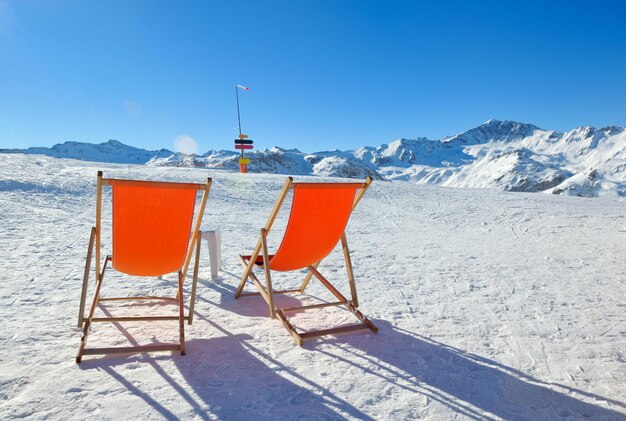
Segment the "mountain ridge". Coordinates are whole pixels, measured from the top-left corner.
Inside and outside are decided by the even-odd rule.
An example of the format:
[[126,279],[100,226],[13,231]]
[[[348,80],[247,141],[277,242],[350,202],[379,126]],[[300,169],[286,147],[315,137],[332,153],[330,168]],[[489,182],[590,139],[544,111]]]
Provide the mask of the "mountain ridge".
[[[251,158],[250,171],[255,172],[362,178],[368,176],[382,180],[402,180],[425,184],[438,184],[449,187],[470,188],[497,188],[507,191],[541,192],[592,197],[607,195],[626,197],[626,128],[617,126],[598,127],[582,126],[566,132],[542,129],[532,124],[492,119],[479,126],[458,134],[437,140],[420,137],[414,139],[402,138],[376,146],[363,146],[353,150],[334,150],[309,153],[275,146],[269,149],[256,150],[246,155]],[[201,155],[188,155],[164,149],[150,151],[123,144],[115,139],[99,144],[67,142],[48,148],[0,149],[0,153],[43,154],[59,158],[70,158],[101,162],[140,164],[155,166],[200,167],[237,171],[239,154],[235,151],[223,150],[210,150]]]
[[156,157],[161,157],[173,155],[175,153],[167,149],[163,149],[151,151],[124,144],[117,140],[111,139],[107,141],[99,144],[95,144],[86,142],[68,141],[62,143],[56,144],[51,147],[30,147],[26,149],[0,149],[0,153],[12,153],[41,154],[58,158],[68,158],[98,162],[105,162],[129,164],[143,164]]

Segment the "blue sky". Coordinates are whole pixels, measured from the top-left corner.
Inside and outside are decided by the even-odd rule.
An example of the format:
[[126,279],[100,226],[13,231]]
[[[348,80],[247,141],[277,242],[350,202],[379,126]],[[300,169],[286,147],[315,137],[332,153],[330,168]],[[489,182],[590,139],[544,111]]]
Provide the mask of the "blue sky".
[[199,153],[211,149],[231,149],[237,130],[234,84],[250,86],[250,91],[240,93],[243,130],[262,148],[275,145],[311,151],[383,144],[400,137],[440,138],[472,128],[491,118],[529,122],[547,129],[568,130],[581,125],[626,125],[626,1],[280,1],[24,0],[0,0],[0,147],[50,146],[67,140],[97,142],[113,139],[146,149],[173,148],[175,139],[184,134],[197,141]]

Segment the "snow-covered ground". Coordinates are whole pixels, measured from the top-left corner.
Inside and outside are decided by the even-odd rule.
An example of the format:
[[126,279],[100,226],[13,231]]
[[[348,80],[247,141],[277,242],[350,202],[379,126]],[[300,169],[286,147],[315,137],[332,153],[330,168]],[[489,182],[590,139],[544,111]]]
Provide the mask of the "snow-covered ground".
[[[0,154],[0,320],[0,418],[101,419],[417,419],[626,419],[626,202],[613,198],[584,198],[475,189],[460,189],[376,181],[355,212],[347,230],[363,312],[381,328],[379,334],[359,333],[323,338],[298,348],[278,321],[269,319],[261,299],[247,297],[234,301],[234,290],[242,271],[234,255],[252,248],[274,202],[285,176],[235,173],[198,169],[91,163],[32,155]],[[201,182],[208,175],[215,179],[203,225],[222,231],[222,271],[218,280],[211,280],[208,255],[203,247],[195,322],[187,328],[187,356],[162,354],[88,358],[79,366],[73,361],[81,337],[76,322],[81,281],[90,227],[94,220],[96,171],[100,168],[109,176]],[[94,326],[89,345],[110,346],[176,339],[176,322]],[[103,296],[128,293],[175,294],[174,276],[130,282],[109,271],[104,283]],[[325,309],[297,315],[298,326],[321,326],[346,318],[342,312]],[[175,306],[106,305],[98,311],[118,315],[147,311],[175,314]],[[336,252],[320,269],[345,291],[347,286],[340,253]],[[277,286],[295,286],[303,275],[276,275]],[[275,248],[286,217],[282,213],[269,243]],[[312,283],[308,292],[326,299],[320,286]],[[281,297],[282,305],[309,299]]]

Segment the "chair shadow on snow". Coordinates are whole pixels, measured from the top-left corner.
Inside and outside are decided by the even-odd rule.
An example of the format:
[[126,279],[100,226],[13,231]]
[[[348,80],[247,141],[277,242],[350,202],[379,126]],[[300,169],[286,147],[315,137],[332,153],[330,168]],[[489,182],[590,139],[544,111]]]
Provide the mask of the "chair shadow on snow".
[[[547,383],[489,359],[478,356],[396,327],[387,321],[375,320],[379,328],[378,339],[355,335],[331,338],[308,344],[311,349],[358,368],[368,374],[387,380],[397,387],[439,402],[470,418],[481,419],[496,417],[511,420],[553,419],[563,417],[598,419],[626,419],[626,404],[556,383]],[[596,400],[604,401],[617,408],[621,412],[587,402]]]
[[[367,374],[381,378],[400,388],[439,402],[470,418],[481,419],[496,417],[512,420],[551,419],[562,417],[601,419],[626,419],[626,403],[621,402],[556,383],[547,383],[499,363],[461,350],[394,326],[385,320],[373,320],[380,330],[377,335],[355,333],[334,337],[324,337],[316,341],[306,342],[303,347],[314,352],[318,352],[355,367]],[[221,303],[211,303],[242,315],[267,315],[267,306],[262,299],[254,300],[254,310],[250,310],[250,303],[243,304],[238,300],[234,302],[234,287],[220,282],[203,282],[204,287],[215,289],[222,295]],[[596,400],[606,402],[620,411],[589,403]],[[270,321],[276,324],[276,329],[283,329],[277,321]],[[285,331],[285,341],[292,341]]]
[[[346,415],[360,419],[373,420],[368,415],[330,392],[325,388],[307,379],[250,343],[251,336],[244,334],[235,335],[196,311],[194,317],[194,323],[207,323],[211,329],[218,330],[223,336],[207,339],[192,339],[186,341],[187,356],[182,357],[174,353],[170,355],[164,354],[137,355],[124,357],[112,356],[95,359],[86,359],[79,367],[87,370],[96,368],[105,372],[135,396],[140,398],[166,419],[178,419],[182,416],[171,406],[181,407],[178,402],[172,402],[171,398],[159,399],[153,389],[155,384],[149,384],[143,389],[140,382],[126,377],[121,370],[114,368],[136,361],[150,365],[159,377],[165,380],[189,406],[197,417],[204,419],[223,419],[252,420],[273,418],[280,419],[345,419]],[[133,346],[137,342],[122,325],[113,323]],[[179,373],[173,373],[166,367],[172,361]],[[109,313],[105,306],[101,306],[99,310]],[[254,315],[257,311],[253,309],[250,314]],[[179,375],[185,380],[178,379]]]
[[[410,406],[425,405],[426,398],[438,402],[456,412],[472,419],[503,418],[509,420],[552,419],[562,417],[598,419],[626,419],[626,404],[556,383],[547,383],[494,361],[466,352],[397,327],[384,320],[374,320],[380,330],[378,334],[348,334],[338,337],[325,337],[304,344],[304,352],[320,353],[362,371],[363,382],[370,376],[381,378],[399,390],[411,393]],[[221,337],[186,340],[187,356],[170,355],[103,358],[83,361],[81,369],[100,368],[166,418],[172,419],[180,417],[158,400],[150,384],[144,391],[113,367],[137,360],[150,365],[190,406],[199,417],[206,419],[216,416],[220,419],[344,419],[345,415],[361,419],[373,419],[361,410],[326,388],[306,378],[251,344],[249,335],[235,335],[196,311],[195,320],[221,332]],[[220,293],[220,302],[212,302],[199,295],[198,299],[240,315],[248,317],[267,316],[267,305],[261,300],[234,300],[234,287],[224,283],[199,279],[199,287],[213,289]],[[172,360],[185,381],[178,380],[163,367]],[[605,401],[621,412],[588,402],[594,400]],[[117,328],[133,343],[133,337],[118,323]],[[276,329],[283,329],[277,321],[268,319],[268,323],[276,323]],[[285,331],[285,341],[292,341]]]

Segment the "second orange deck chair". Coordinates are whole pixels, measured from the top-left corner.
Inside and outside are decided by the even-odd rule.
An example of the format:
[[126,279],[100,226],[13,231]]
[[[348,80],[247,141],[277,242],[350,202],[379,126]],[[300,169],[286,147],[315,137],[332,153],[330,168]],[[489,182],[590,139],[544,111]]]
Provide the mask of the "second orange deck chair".
[[[107,354],[124,354],[157,351],[177,351],[185,355],[184,321],[192,322],[199,260],[200,239],[199,230],[211,184],[210,177],[205,184],[142,181],[104,178],[99,170],[97,180],[96,224],[92,229],[83,281],[78,322],[83,331],[76,362],[80,363],[84,355]],[[163,321],[179,321],[179,343],[109,348],[86,348],[87,340],[92,324],[98,322]],[[176,297],[137,296],[133,297],[101,297],[101,289],[105,271],[110,261],[114,270],[128,275],[154,277],[176,272],[178,276],[178,285]],[[178,316],[171,316],[95,317],[95,311],[100,302],[119,300],[167,300],[178,304]],[[112,187],[112,254],[100,261],[101,245],[101,213],[103,184]],[[184,316],[183,285],[194,250],[196,255],[189,311],[189,316]],[[95,248],[96,282],[94,296],[88,316],[84,315],[85,303],[91,263]],[[198,190],[203,192],[193,231],[192,225]]]
[[[271,319],[277,317],[292,336],[297,345],[301,345],[305,339],[326,335],[364,329],[377,332],[377,327],[358,310],[359,303],[345,231],[350,215],[372,182],[371,178],[359,183],[297,183],[289,176],[280,194],[265,227],[261,229],[260,238],[252,254],[238,256],[245,270],[235,297],[250,295],[261,295],[268,304]],[[357,317],[360,323],[313,331],[299,332],[289,320],[285,313],[328,306],[342,306]],[[287,308],[279,308],[274,301],[274,294],[296,292],[303,293],[313,275],[335,296],[338,301]],[[318,270],[321,261],[331,253],[341,240],[350,291],[350,299],[347,298],[324,277]],[[290,190],[294,190],[290,214],[282,241],[275,254],[269,254],[267,244],[267,236],[286,197]],[[299,289],[277,291],[272,288],[271,271],[293,271],[307,268],[308,272]],[[255,265],[263,268],[266,280],[265,287],[259,280],[253,271]],[[247,293],[242,290],[249,278],[258,289],[259,293]]]

